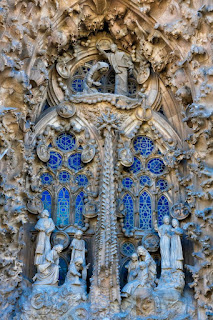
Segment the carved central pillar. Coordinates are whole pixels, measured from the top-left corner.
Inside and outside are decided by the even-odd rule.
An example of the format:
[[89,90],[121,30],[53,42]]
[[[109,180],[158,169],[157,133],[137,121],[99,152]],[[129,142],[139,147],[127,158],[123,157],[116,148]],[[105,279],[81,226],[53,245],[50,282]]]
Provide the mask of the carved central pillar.
[[117,226],[116,209],[114,173],[114,150],[112,140],[113,130],[117,126],[111,122],[115,119],[113,115],[107,119],[105,118],[106,123],[102,125],[99,129],[103,129],[104,139],[104,158],[102,176],[101,203],[98,218],[96,232],[96,253],[94,269],[91,290],[91,302],[93,311],[97,311],[101,309],[107,314],[113,312],[119,312],[120,298],[120,284],[119,279],[118,256],[117,231],[116,230]]

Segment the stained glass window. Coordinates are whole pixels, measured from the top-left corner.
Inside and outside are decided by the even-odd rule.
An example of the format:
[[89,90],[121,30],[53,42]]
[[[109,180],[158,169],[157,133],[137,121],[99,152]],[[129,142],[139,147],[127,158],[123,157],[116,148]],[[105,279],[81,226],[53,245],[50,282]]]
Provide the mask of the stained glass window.
[[43,173],[40,178],[41,178],[41,183],[44,185],[49,185],[51,184],[53,180],[53,176],[50,174],[46,172],[47,173]]
[[142,156],[147,156],[151,154],[154,148],[154,144],[152,140],[150,138],[143,136],[139,136],[134,140],[133,144],[133,148],[134,146],[135,151],[139,151]]
[[123,199],[123,202],[125,209],[124,227],[125,229],[130,231],[131,230],[134,228],[134,212],[133,201],[132,197],[128,194],[126,194]]
[[87,179],[86,175],[81,174],[83,175],[78,175],[75,180],[78,185],[81,186],[87,186],[88,184],[88,177]]
[[139,228],[144,229],[151,229],[152,227],[152,223],[151,204],[151,198],[149,194],[145,191],[140,195],[139,202]]
[[149,185],[150,186],[151,185],[151,181],[150,177],[146,175],[142,175],[141,177],[140,175],[140,184],[143,186]]
[[59,174],[59,181],[62,183],[66,183],[70,181],[70,177],[71,177],[69,172],[65,171],[61,171]]
[[44,190],[46,191],[43,191],[41,195],[42,195],[41,199],[43,203],[44,209],[48,210],[51,217],[51,207],[52,201],[50,192],[48,190]]
[[127,256],[130,257],[131,257],[131,255],[135,252],[135,248],[133,244],[130,242],[126,242],[122,245],[121,250],[122,254]]
[[79,78],[78,78],[74,80],[73,79],[72,85],[72,89],[76,92],[83,92],[83,79]]
[[150,160],[149,161],[147,165],[148,169],[153,173],[157,175],[160,174],[162,174],[165,168],[165,164],[164,163],[161,159],[157,158],[154,158]]
[[76,153],[74,154],[70,156],[69,155],[68,162],[68,166],[71,170],[72,169],[77,172],[78,171],[83,168],[83,163],[81,161],[81,153]]
[[159,179],[156,184],[156,186],[160,188],[161,191],[167,190],[165,189],[169,186],[168,185],[167,181],[163,179]]
[[126,177],[122,180],[122,184],[124,188],[130,189],[132,187],[133,181],[131,178],[127,177]]
[[60,257],[59,258],[59,267],[60,265],[59,272],[59,286],[63,285],[64,281],[65,283],[65,278],[68,270],[68,266],[67,263],[64,258]]
[[65,226],[69,224],[70,205],[70,198],[69,193],[67,189],[63,187],[59,192],[58,194],[57,209],[57,225],[61,225]]
[[48,162],[47,163],[48,167],[49,167],[54,170],[59,169],[57,168],[61,167],[62,161],[62,157],[59,153],[54,151],[50,151],[50,158]]
[[84,204],[84,194],[85,193],[81,192],[77,195],[75,203],[75,224],[76,224],[82,227],[84,226],[83,212]]
[[142,167],[142,165],[140,161],[137,157],[134,157],[134,163],[132,164],[133,165],[127,168],[124,169],[129,172],[136,173],[140,171]]
[[159,198],[157,207],[158,213],[158,224],[159,226],[163,224],[163,218],[165,215],[169,215],[169,203],[167,198],[163,195]]
[[56,140],[56,144],[59,149],[65,152],[67,151],[71,151],[75,147],[76,141],[74,135],[65,133],[63,133],[59,135]]

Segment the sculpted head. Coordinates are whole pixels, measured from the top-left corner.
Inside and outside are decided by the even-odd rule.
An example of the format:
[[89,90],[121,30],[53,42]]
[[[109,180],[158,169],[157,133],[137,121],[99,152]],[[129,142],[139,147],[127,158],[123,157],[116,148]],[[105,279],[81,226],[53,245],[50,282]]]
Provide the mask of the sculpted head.
[[132,261],[135,262],[138,260],[138,257],[136,253],[133,253],[131,257]]
[[138,256],[145,256],[147,251],[143,246],[139,246],[137,249],[137,252]]
[[167,225],[171,224],[170,223],[170,217],[167,215],[165,215],[163,219],[163,223]]
[[58,253],[59,253],[63,251],[63,245],[59,244],[57,245],[56,245],[52,248]]
[[80,230],[78,230],[75,234],[75,238],[79,240],[83,237],[82,236],[83,232]]
[[112,52],[116,52],[117,50],[117,45],[115,44],[111,44],[110,48]]
[[179,227],[179,221],[176,219],[172,219],[172,225],[175,229],[175,227]]
[[139,267],[142,271],[143,270],[146,268],[147,264],[143,261],[139,263]]
[[83,259],[79,257],[75,259],[74,262],[76,267],[81,267],[83,263]]
[[49,217],[49,211],[45,209],[45,210],[42,211],[41,216],[43,218]]
[[98,63],[99,65],[99,72],[103,74],[104,74],[109,70],[109,66],[108,63],[104,62],[100,62]]

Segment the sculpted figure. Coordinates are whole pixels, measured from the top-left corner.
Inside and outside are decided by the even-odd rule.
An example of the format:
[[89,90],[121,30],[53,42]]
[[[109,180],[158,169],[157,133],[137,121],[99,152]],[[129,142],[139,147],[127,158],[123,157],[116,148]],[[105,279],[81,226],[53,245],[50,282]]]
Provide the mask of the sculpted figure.
[[85,255],[86,251],[85,246],[85,242],[82,238],[82,231],[78,230],[75,234],[75,238],[72,241],[70,247],[72,251],[71,256],[70,264],[76,260],[78,258],[79,258],[83,261],[82,264],[83,270],[82,272],[82,276],[83,280],[86,280],[87,276],[87,271]]
[[154,215],[154,227],[156,231],[157,231],[160,238],[160,243],[161,263],[161,267],[162,269],[166,269],[171,268],[171,263],[170,259],[171,253],[171,247],[170,249],[171,243],[171,230],[170,219],[168,215],[164,216],[163,221],[163,225],[162,225],[159,227],[158,227],[156,215]]
[[176,219],[172,219],[172,228],[171,247],[171,266],[173,269],[177,269],[182,270],[183,268],[183,254],[182,249],[181,240],[180,236],[183,234],[183,230],[179,227],[179,221]]
[[142,261],[143,262],[139,262],[137,275],[135,279],[129,282],[123,287],[121,295],[124,297],[127,297],[133,294],[137,288],[146,288],[150,287],[149,274],[148,270],[148,266],[146,262]]
[[128,276],[127,281],[129,282],[133,280],[134,280],[137,275],[138,267],[138,257],[136,253],[133,253],[131,258],[132,258],[130,262],[125,266],[127,268],[128,272]]
[[35,226],[35,229],[39,231],[38,235],[37,236],[37,242],[36,246],[34,262],[35,266],[40,265],[44,262],[47,254],[51,249],[50,238],[51,232],[55,229],[55,225],[52,219],[50,217],[49,219],[49,214],[48,210],[44,210],[41,214],[41,218],[40,218]]
[[139,263],[141,262],[145,262],[147,264],[148,270],[149,281],[154,285],[154,280],[155,282],[157,272],[156,269],[156,264],[155,262],[149,253],[143,246],[139,246],[137,249],[138,259]]
[[37,266],[37,272],[34,277],[33,280],[33,282],[34,280],[36,285],[53,285],[57,284],[59,277],[59,253],[63,251],[63,246],[59,244],[55,246],[54,245],[53,249],[48,252],[43,263],[38,265]]
[[103,75],[104,74],[109,70],[109,66],[107,63],[103,62],[99,62],[92,66],[91,68],[87,74],[84,81],[83,88],[83,93],[85,93],[89,94],[98,92],[97,87],[101,86],[101,82],[99,82],[99,81]]
[[111,44],[110,48],[111,52],[107,52],[100,48],[100,47],[97,43],[97,48],[104,57],[108,59],[109,62],[112,66],[115,72],[115,94],[126,95],[128,94],[128,70],[130,74],[133,70],[133,64],[131,59],[125,52],[121,51],[119,51],[116,44]]

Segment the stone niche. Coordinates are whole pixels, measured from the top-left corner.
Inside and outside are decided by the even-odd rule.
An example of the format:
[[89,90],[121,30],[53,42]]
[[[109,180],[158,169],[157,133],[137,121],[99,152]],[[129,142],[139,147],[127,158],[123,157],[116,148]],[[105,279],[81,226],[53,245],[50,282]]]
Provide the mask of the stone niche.
[[0,62],[1,77],[0,138],[1,209],[0,244],[1,248],[0,263],[2,284],[0,294],[3,298],[0,304],[2,319],[28,320],[33,319],[79,319],[203,320],[212,318],[212,195],[212,110],[211,105],[212,79],[210,30],[212,9],[210,3],[200,6],[194,1],[119,1],[92,0],[63,2],[65,1],[48,1],[2,3],[0,35],[2,50]]

